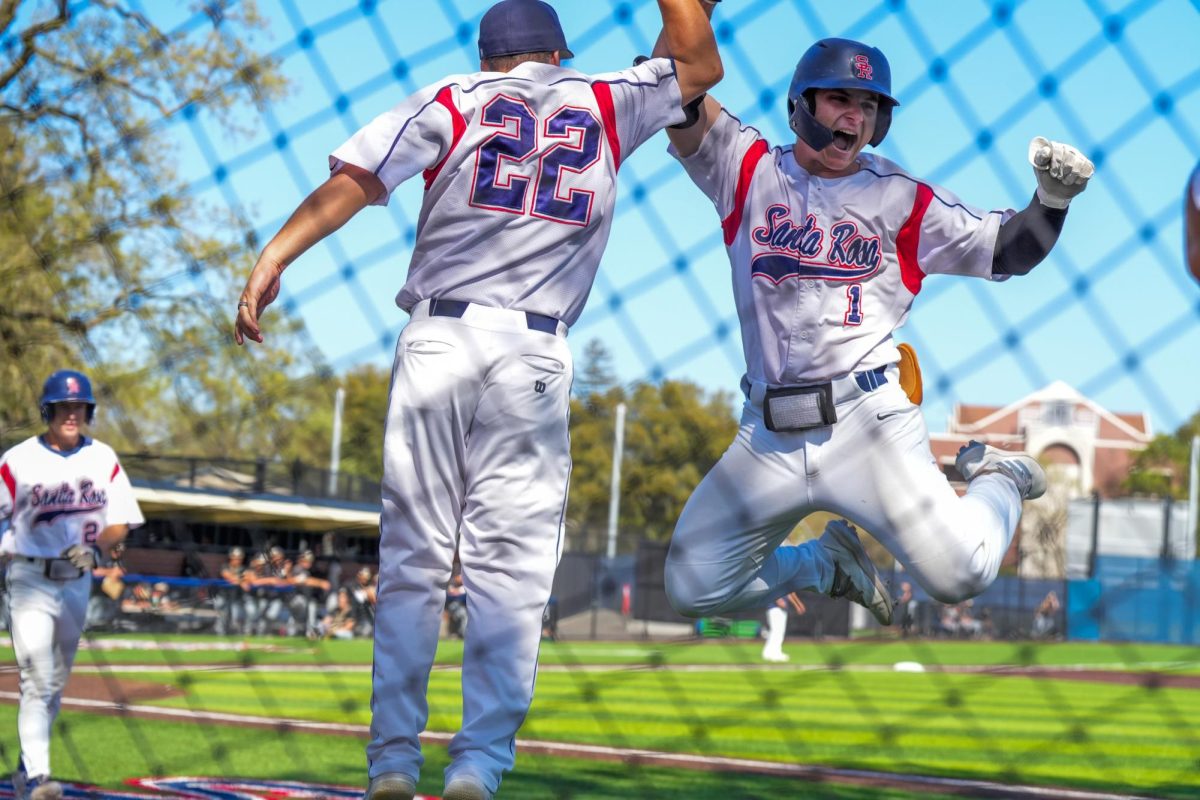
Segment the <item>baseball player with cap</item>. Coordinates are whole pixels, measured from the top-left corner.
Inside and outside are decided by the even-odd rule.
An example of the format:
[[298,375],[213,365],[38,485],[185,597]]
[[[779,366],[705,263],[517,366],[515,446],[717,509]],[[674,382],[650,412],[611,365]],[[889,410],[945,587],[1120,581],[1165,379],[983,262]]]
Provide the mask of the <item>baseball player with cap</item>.
[[1191,174],[1185,193],[1185,202],[1186,256],[1190,270],[1195,279],[1200,281],[1200,163]]
[[464,644],[462,727],[450,744],[445,799],[489,798],[514,762],[515,736],[531,702],[542,618],[556,568],[570,465],[568,418],[572,363],[565,336],[585,305],[610,229],[618,168],[633,151],[661,128],[684,120],[682,106],[718,81],[723,71],[701,0],[658,0],[669,58],[658,58],[618,72],[588,76],[560,64],[572,55],[553,7],[537,0],[502,0],[483,14],[479,36],[480,72],[448,77],[419,91],[364,127],[330,156],[331,178],[311,195],[264,250],[241,296],[235,338],[262,341],[258,315],[277,295],[283,267],[368,204],[384,205],[398,184],[421,173],[426,188],[407,277],[396,303],[411,315],[396,348],[385,433],[380,583],[375,634],[372,737],[368,750],[371,800],[411,799],[423,763],[418,737],[428,719],[426,689],[455,551],[460,555],[472,622]]
[[957,468],[969,487],[960,499],[934,460],[922,414],[898,383],[899,350],[893,338],[928,275],[951,274],[998,280],[1027,273],[1047,255],[1062,227],[1068,204],[1086,185],[1093,165],[1071,146],[1034,138],[1029,154],[1037,180],[1036,194],[1023,211],[982,211],[864,148],[885,139],[898,100],[892,95],[889,64],[879,49],[847,39],[823,39],[800,58],[787,96],[794,143],[776,148],[708,96],[694,107],[691,127],[669,130],[671,151],[718,211],[731,266],[746,361],[744,409],[737,438],[687,502],[674,534],[665,569],[669,598],[680,612],[694,617],[767,606],[788,592],[805,590],[846,597],[867,607],[882,625],[892,621],[892,601],[850,523],[835,519],[820,538],[797,546],[779,546],[798,521],[818,509],[844,517],[867,529],[937,601],[954,603],[978,594],[993,581],[1019,521],[1023,500],[1043,494],[1046,477],[1034,458],[972,442],[958,453]]
[[63,786],[51,779],[50,734],[84,626],[93,568],[134,527],[144,522],[129,481],[112,448],[85,435],[84,430],[93,420],[96,403],[88,377],[78,371],[60,370],[47,377],[39,405],[47,430],[18,444],[0,456],[0,518],[10,523],[0,546],[9,562],[6,581],[10,604],[12,640],[20,676],[20,697],[18,714],[19,762],[13,780],[16,797],[32,800],[57,800],[63,797]]

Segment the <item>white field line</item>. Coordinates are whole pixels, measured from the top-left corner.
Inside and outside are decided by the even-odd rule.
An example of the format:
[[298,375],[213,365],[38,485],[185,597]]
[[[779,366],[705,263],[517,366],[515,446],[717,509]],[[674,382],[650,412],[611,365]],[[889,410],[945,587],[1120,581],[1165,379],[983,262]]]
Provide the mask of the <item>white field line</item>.
[[[991,792],[1000,797],[1025,796],[1047,800],[1155,800],[1149,797],[1048,787],[1011,785],[986,781],[810,766],[757,760],[692,755],[636,749],[518,739],[518,747],[525,752],[559,756],[591,758],[628,763],[650,762],[657,766],[673,766],[731,772],[747,772],[805,779],[817,777],[907,782],[953,789]],[[190,721],[260,725],[321,733],[339,733],[369,737],[369,726],[254,715],[207,712],[142,705],[128,705],[81,698],[62,698],[62,704],[69,707]],[[453,734],[426,732],[421,734],[421,742],[444,745],[449,743]],[[0,691],[0,700],[19,702],[20,693]]]

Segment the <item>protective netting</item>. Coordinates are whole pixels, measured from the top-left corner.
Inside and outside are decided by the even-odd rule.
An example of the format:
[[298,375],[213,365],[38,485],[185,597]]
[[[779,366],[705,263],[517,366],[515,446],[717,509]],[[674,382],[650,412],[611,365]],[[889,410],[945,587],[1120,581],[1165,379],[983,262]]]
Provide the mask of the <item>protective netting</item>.
[[[1200,381],[1192,368],[1200,307],[1182,261],[1181,201],[1184,183],[1200,149],[1200,67],[1191,55],[1200,28],[1194,2],[1032,4],[1000,2],[810,6],[806,3],[761,1],[720,6],[715,22],[727,70],[716,94],[735,114],[777,143],[790,140],[783,105],[792,68],[803,47],[819,36],[842,35],[876,44],[890,57],[900,109],[880,152],[981,207],[1023,207],[1035,187],[1024,157],[1029,138],[1042,135],[1074,143],[1097,163],[1098,173],[1086,196],[1073,207],[1062,242],[1033,276],[999,287],[956,278],[928,281],[901,336],[917,345],[927,377],[927,418],[938,427],[954,401],[1004,404],[1059,378],[1112,410],[1148,410],[1160,429],[1172,429],[1193,412]],[[297,201],[325,177],[325,155],[352,131],[420,85],[475,67],[474,35],[485,3],[431,3],[415,20],[389,3],[281,4],[264,8],[280,41],[273,53],[294,83],[294,93],[267,108],[254,140],[230,152],[209,136],[203,115],[177,120],[179,138],[194,151],[182,166],[194,192],[235,209],[258,240],[271,236]],[[622,379],[681,377],[716,387],[734,387],[743,366],[718,220],[659,142],[646,145],[624,166],[613,236],[587,311],[572,333],[573,342],[599,337],[613,350]],[[368,359],[388,364],[403,317],[391,303],[407,264],[419,200],[415,185],[394,200],[389,210],[354,222],[290,273],[284,301],[304,318],[313,344],[339,369]],[[654,3],[565,3],[561,11],[581,71],[613,70],[651,47],[658,25]]]
[[[595,606],[571,631],[545,646],[537,696],[504,797],[913,797],[934,791],[965,796],[1056,796],[1053,789],[1005,789],[997,784],[1066,785],[1100,793],[1197,797],[1196,651],[1127,643],[1088,648],[1056,641],[1066,621],[1060,609],[1037,631],[1035,603],[1062,583],[997,584],[1014,619],[987,648],[975,639],[990,632],[954,617],[954,630],[918,591],[922,621],[900,642],[822,640],[822,624],[847,627],[846,602],[813,600],[793,632],[791,665],[759,668],[761,642],[739,638],[747,620],[710,621],[698,631],[720,642],[694,646],[690,635],[664,632],[647,615],[638,644],[576,641],[608,637],[621,610],[639,616],[638,602],[661,588],[661,555],[643,562],[566,563],[579,571],[577,610]],[[928,280],[901,338],[916,343],[926,374],[926,415],[935,429],[955,402],[1003,405],[1059,379],[1115,411],[1148,411],[1160,430],[1175,428],[1197,409],[1200,302],[1181,260],[1183,184],[1200,151],[1200,3],[1171,1],[807,3],[800,0],[727,0],[715,18],[727,76],[713,94],[776,144],[789,140],[782,100],[796,59],[818,37],[842,35],[876,44],[890,59],[901,106],[880,152],[981,207],[1023,207],[1035,186],[1024,156],[1029,139],[1038,134],[1076,144],[1098,164],[1093,186],[1073,206],[1060,244],[1032,276],[998,284],[954,278]],[[111,785],[118,776],[206,775],[262,778],[270,784],[202,788],[184,779],[156,787],[185,797],[288,797],[299,789],[280,780],[364,784],[362,750],[369,715],[369,647],[257,638],[216,649],[208,636],[90,636],[77,673],[90,689],[68,692],[55,762],[68,779]],[[219,121],[191,105],[171,114],[160,127],[180,146],[172,165],[194,196],[218,212],[214,239],[261,245],[326,174],[326,155],[355,129],[417,87],[476,67],[475,32],[486,3],[465,0],[262,2],[274,38],[269,53],[291,83],[262,109],[234,109],[249,138],[228,140]],[[665,139],[650,143],[624,165],[612,239],[587,310],[569,340],[603,340],[623,381],[687,378],[708,387],[734,389],[743,367],[727,265],[716,215],[665,152]],[[310,252],[288,271],[282,302],[304,322],[303,339],[318,359],[339,371],[368,361],[388,366],[405,317],[393,304],[414,238],[420,190],[415,181]],[[561,0],[558,5],[579,70],[609,71],[650,50],[657,30],[656,3]],[[458,648],[445,647],[430,687],[432,744],[442,745],[458,724]],[[131,3],[165,31],[203,31],[220,16],[220,4],[196,11],[156,2]],[[13,706],[3,707],[0,761],[16,762]],[[430,746],[423,790],[436,791],[445,748]],[[179,576],[164,592],[204,607],[197,588]],[[201,284],[202,264],[188,264],[165,280]],[[236,300],[204,285],[218,321]],[[622,608],[621,590],[634,587],[633,609]]]

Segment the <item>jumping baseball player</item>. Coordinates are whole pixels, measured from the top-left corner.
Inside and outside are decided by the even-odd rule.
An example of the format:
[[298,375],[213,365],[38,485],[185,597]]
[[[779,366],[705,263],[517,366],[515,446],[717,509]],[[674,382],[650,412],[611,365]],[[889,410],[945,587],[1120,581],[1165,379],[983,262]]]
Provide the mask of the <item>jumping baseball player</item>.
[[450,744],[444,798],[456,800],[491,797],[514,762],[514,738],[531,702],[542,619],[558,558],[570,464],[568,418],[572,362],[565,335],[584,307],[610,229],[617,173],[624,158],[659,130],[684,119],[681,107],[719,80],[723,71],[701,0],[659,0],[670,58],[658,58],[619,72],[590,76],[560,65],[571,54],[554,9],[539,0],[503,0],[482,16],[479,38],[481,72],[451,76],[420,91],[367,125],[330,156],[332,178],[305,201],[263,252],[242,295],[234,337],[262,341],[258,315],[277,294],[283,267],[368,204],[385,204],[398,184],[421,173],[426,189],[407,279],[396,301],[412,317],[397,341],[385,433],[381,561],[374,659],[372,740],[368,749],[371,800],[411,799],[423,763],[418,738],[429,717],[425,694],[455,550],[460,556],[470,615],[463,662],[463,725]]
[[1186,256],[1190,270],[1195,279],[1200,281],[1200,164],[1198,164],[1190,177],[1185,193],[1185,202]]
[[897,102],[891,92],[889,64],[881,51],[855,41],[827,38],[810,47],[798,63],[788,94],[793,145],[774,148],[708,96],[691,111],[692,126],[669,130],[673,154],[717,208],[728,252],[747,365],[742,385],[746,398],[738,436],[687,502],[674,534],[665,572],[669,599],[682,614],[699,616],[767,606],[776,598],[801,589],[846,597],[867,607],[881,624],[891,624],[893,603],[850,524],[832,521],[819,539],[796,546],[779,546],[798,520],[819,509],[843,516],[870,531],[935,599],[949,604],[974,596],[993,582],[1019,520],[1023,500],[1044,493],[1045,475],[1033,457],[972,443],[960,450],[956,467],[969,484],[966,497],[958,497],[932,456],[922,414],[900,387],[893,333],[902,323],[928,275],[951,274],[998,280],[1027,273],[1046,256],[1061,231],[1068,204],[1086,185],[1093,165],[1073,147],[1037,138],[1029,148],[1038,189],[1022,212],[984,212],[863,148],[884,140]]
[[96,404],[88,378],[78,371],[62,370],[48,376],[39,403],[48,430],[13,447],[0,457],[0,518],[11,522],[1,546],[8,564],[7,586],[10,602],[12,640],[20,674],[20,699],[18,717],[20,760],[13,778],[16,797],[32,800],[57,800],[63,797],[62,785],[50,779],[50,734],[84,626],[93,568],[133,528],[144,522],[128,478],[111,448],[83,434],[93,418]]

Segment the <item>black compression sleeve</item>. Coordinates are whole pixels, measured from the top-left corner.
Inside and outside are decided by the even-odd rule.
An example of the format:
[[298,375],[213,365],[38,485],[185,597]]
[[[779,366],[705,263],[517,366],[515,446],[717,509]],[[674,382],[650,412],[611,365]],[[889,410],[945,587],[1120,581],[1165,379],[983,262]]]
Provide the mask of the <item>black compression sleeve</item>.
[[997,275],[1025,275],[1041,262],[1055,244],[1061,232],[1068,209],[1055,209],[1044,206],[1035,195],[1029,205],[1000,226],[994,252],[992,272]]

